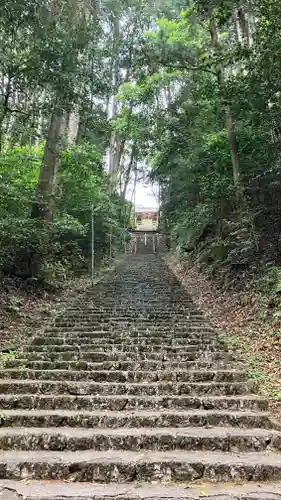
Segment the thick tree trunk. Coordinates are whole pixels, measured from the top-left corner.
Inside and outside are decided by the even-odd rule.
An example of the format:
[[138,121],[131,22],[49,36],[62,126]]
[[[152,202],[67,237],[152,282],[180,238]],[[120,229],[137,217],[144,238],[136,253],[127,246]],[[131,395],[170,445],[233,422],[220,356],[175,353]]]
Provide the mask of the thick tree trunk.
[[54,201],[54,197],[56,189],[56,179],[58,170],[60,166],[64,135],[66,130],[66,119],[64,113],[60,112],[59,113],[55,110],[52,115],[45,147],[44,154],[39,176],[36,192],[36,200],[33,205],[31,217],[41,219],[50,224],[53,218]]

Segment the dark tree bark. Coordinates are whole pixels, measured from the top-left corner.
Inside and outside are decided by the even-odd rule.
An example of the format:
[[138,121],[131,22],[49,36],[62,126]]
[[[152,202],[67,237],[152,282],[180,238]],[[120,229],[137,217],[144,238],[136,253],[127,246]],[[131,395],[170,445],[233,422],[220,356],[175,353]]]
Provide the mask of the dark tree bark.
[[56,181],[57,175],[61,162],[61,157],[63,146],[63,140],[66,129],[66,119],[63,112],[59,112],[55,109],[52,115],[47,137],[42,164],[41,167],[36,192],[36,200],[33,205],[31,217],[41,219],[50,224],[52,223],[54,206],[54,197],[56,189]]

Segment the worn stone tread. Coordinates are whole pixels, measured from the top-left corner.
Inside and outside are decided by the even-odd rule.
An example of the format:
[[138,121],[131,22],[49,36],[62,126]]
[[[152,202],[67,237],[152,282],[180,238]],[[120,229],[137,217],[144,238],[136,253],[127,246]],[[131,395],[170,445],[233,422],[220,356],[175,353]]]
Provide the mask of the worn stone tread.
[[231,409],[236,410],[247,409],[268,410],[268,403],[266,399],[262,397],[254,395],[222,396],[215,396],[197,397],[165,395],[166,396],[154,396],[112,395],[78,395],[64,394],[60,395],[42,394],[0,394],[0,406],[4,409],[29,409],[35,408],[46,409],[72,409],[70,408],[90,410],[96,409],[117,410],[121,411],[125,410],[142,409],[168,409],[172,408],[179,409]]
[[[44,482],[35,481],[19,482],[8,480],[0,480],[0,498],[4,500],[114,500],[112,499],[124,500],[198,500],[203,498],[215,500],[280,500],[281,496],[281,483],[269,483],[264,486],[258,483],[249,485],[223,485],[203,484],[194,486],[190,485],[183,486],[175,485],[167,486],[159,484],[158,485],[152,484],[146,485],[142,483],[133,485],[131,484],[125,484],[121,485],[117,484],[110,485],[81,483],[68,483],[56,481]],[[11,495],[16,492],[23,497],[17,499],[17,497]],[[205,492],[203,496],[202,491]]]
[[207,465],[214,463],[236,465],[234,464],[255,465],[261,464],[277,466],[281,468],[281,454],[269,452],[261,453],[222,453],[214,451],[212,452],[195,452],[189,451],[187,454],[185,451],[161,452],[154,452],[148,451],[139,453],[127,451],[120,453],[120,451],[109,450],[105,452],[94,451],[84,451],[79,453],[73,452],[35,451],[0,451],[0,457],[1,461],[14,462],[27,461],[34,462],[39,461],[67,463],[78,462],[82,463],[103,461],[109,463],[113,462],[128,463],[138,463],[143,461],[152,462],[162,461],[167,462],[173,461],[191,463],[199,461]]
[[164,452],[144,451],[140,452],[124,451],[95,451],[91,450],[76,452],[30,451],[2,451],[0,458],[0,474],[7,479],[54,479],[80,481],[108,482],[119,482],[156,481],[182,482],[200,480],[205,480],[215,482],[229,481],[233,482],[248,481],[274,481],[281,480],[281,454],[269,452],[249,453],[235,453],[204,452],[168,451]]
[[0,371],[0,379],[5,380],[15,380],[19,379],[32,380],[72,380],[83,381],[100,379],[104,382],[114,381],[114,379],[121,382],[138,381],[149,379],[150,382],[163,380],[184,382],[185,381],[215,381],[219,382],[228,381],[243,381],[247,380],[247,373],[239,370],[192,370],[188,371],[180,370],[175,370],[171,373],[169,370],[147,371],[143,370],[133,371],[111,370],[94,370],[90,371],[84,370],[77,371],[63,370],[51,370],[5,369]]
[[[88,352],[90,349],[94,352],[105,351],[110,351],[114,350],[119,351],[126,351],[126,349],[131,352],[139,349],[147,351],[162,349],[160,350],[183,351],[200,351],[206,348],[211,349],[211,348],[215,349],[224,347],[217,343],[204,345],[204,342],[200,343],[190,343],[186,342],[185,344],[165,344],[165,340],[157,344],[149,342],[149,338],[144,342],[135,341],[130,343],[129,339],[124,338],[123,342],[113,343],[105,343],[105,342],[97,344],[78,343],[65,343],[61,346],[54,344],[47,344],[47,349],[43,349],[41,345],[34,349],[34,346],[27,347],[26,352],[33,351],[39,352],[52,351],[76,351],[76,350]],[[41,349],[37,348],[41,347]]]
[[26,359],[19,358],[6,361],[6,368],[14,368],[16,367],[40,370],[59,369],[64,369],[73,371],[80,370],[88,370],[92,371],[96,370],[119,369],[123,371],[148,370],[165,370],[169,369],[170,371],[179,370],[207,369],[209,367],[213,369],[226,369],[233,365],[233,367],[237,367],[238,361],[233,364],[227,361],[221,360],[215,361],[215,362],[203,360],[191,361],[159,361],[149,359],[136,361],[109,360],[100,362],[91,362],[82,360],[78,361],[65,361],[61,360],[55,361],[30,361]]
[[195,427],[181,428],[163,427],[165,428],[158,427],[150,429],[144,428],[130,428],[102,429],[98,428],[86,429],[67,427],[59,427],[55,429],[49,428],[36,427],[28,428],[24,427],[0,428],[0,437],[5,435],[9,436],[18,435],[29,435],[31,434],[38,435],[42,434],[51,435],[59,434],[68,437],[78,436],[83,437],[89,437],[97,435],[103,435],[140,436],[143,434],[149,436],[154,436],[166,434],[187,436],[204,437],[222,437],[220,438],[235,436],[253,436],[271,439],[278,436],[281,438],[281,433],[274,429],[270,430],[256,428],[244,429],[229,427],[223,427],[201,428]]
[[143,449],[152,450],[205,450],[238,451],[252,451],[281,450],[281,433],[274,430],[256,429],[243,429],[228,427],[201,428],[195,427],[184,428],[160,427],[150,429],[146,428],[127,428],[105,429],[96,428],[88,429],[67,427],[47,428],[35,428],[16,427],[0,429],[0,442],[1,448],[6,450],[10,449],[33,450],[39,449],[58,450],[85,450],[89,449],[104,450],[112,449],[129,450],[139,450]]
[[33,462],[40,461],[66,463],[78,462],[76,463],[97,462],[103,461],[109,463],[113,462],[126,463],[138,463],[143,461],[150,462],[156,462],[160,461],[167,462],[173,461],[177,462],[194,463],[199,461],[207,465],[214,463],[236,465],[234,464],[255,465],[261,464],[277,466],[281,468],[281,454],[271,452],[251,453],[236,453],[204,452],[187,452],[183,451],[163,452],[154,452],[148,451],[139,453],[127,451],[120,453],[120,451],[109,450],[105,452],[92,451],[71,452],[35,451],[1,451],[0,457],[0,461],[14,462],[27,461]]
[[101,411],[97,410],[89,411],[49,410],[43,410],[37,409],[23,410],[2,410],[0,414],[0,425],[7,427],[11,424],[18,426],[26,425],[29,426],[70,426],[93,427],[95,426],[112,428],[125,427],[155,427],[172,426],[181,427],[198,426],[202,427],[207,426],[222,425],[231,425],[232,427],[247,428],[251,427],[269,429],[275,429],[281,431],[281,425],[276,421],[272,420],[268,412],[235,411],[219,410],[192,410],[188,411],[166,410],[152,411],[138,410],[117,412],[119,411]]
[[202,382],[160,381],[154,382],[150,381],[138,382],[108,382],[78,381],[38,380],[12,380],[0,379],[0,393],[6,393],[15,394],[28,393],[35,394],[39,393],[46,394],[50,393],[55,394],[60,394],[67,393],[81,395],[122,395],[159,396],[172,394],[173,396],[180,395],[193,395],[197,396],[206,395],[243,395],[253,393],[253,387],[244,382],[219,382],[215,381],[207,382]]

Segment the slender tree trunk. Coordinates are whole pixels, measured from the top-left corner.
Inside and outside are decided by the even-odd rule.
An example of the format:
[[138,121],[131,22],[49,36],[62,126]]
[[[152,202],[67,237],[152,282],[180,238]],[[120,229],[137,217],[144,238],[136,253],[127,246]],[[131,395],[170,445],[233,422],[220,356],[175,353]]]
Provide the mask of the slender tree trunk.
[[[233,181],[235,188],[237,201],[240,206],[243,202],[243,188],[241,176],[240,161],[238,151],[236,138],[232,115],[230,103],[225,101],[223,104],[224,108],[228,138],[230,152],[232,161]],[[211,17],[210,24],[210,30],[212,45],[215,49],[219,49],[216,24],[214,19]],[[221,87],[223,83],[223,77],[224,77],[222,68],[217,68],[216,72],[217,76],[218,84]]]
[[64,113],[54,110],[52,115],[45,147],[44,154],[39,176],[36,192],[36,200],[33,205],[31,216],[42,220],[48,223],[52,223],[54,206],[54,197],[56,189],[56,179],[58,170],[60,166],[64,135],[66,130],[66,119]]
[[132,147],[129,164],[126,171],[125,176],[123,188],[121,195],[121,199],[125,202],[126,195],[129,182],[132,169],[134,163],[136,150],[136,147],[135,142],[132,146]]
[[42,139],[44,132],[44,111],[43,111],[46,98],[46,92],[44,89],[43,92],[39,94],[37,98],[40,105],[39,110],[37,123],[35,141],[35,145],[39,145],[42,140]]
[[225,107],[226,120],[227,126],[228,138],[229,146],[231,154],[233,171],[233,179],[234,185],[236,189],[237,195],[240,200],[243,195],[243,190],[241,180],[240,163],[237,146],[232,116],[230,104],[227,104]]
[[1,151],[3,147],[4,133],[4,124],[6,117],[8,113],[8,108],[11,92],[11,81],[9,77],[7,84],[3,83],[3,87],[5,88],[4,98],[2,108],[2,110],[0,114],[0,151]]
[[248,26],[248,36],[249,34],[248,43],[249,47],[252,47],[253,43],[253,38],[256,26],[256,22],[254,9],[252,0],[248,0],[247,10]]
[[72,146],[76,142],[78,134],[80,121],[80,115],[78,107],[76,107],[68,114],[67,125],[67,141],[69,146]]
[[[111,176],[111,181],[113,185],[113,189],[116,184],[120,168],[120,164],[125,145],[125,140],[122,136],[113,130],[110,141],[109,156],[109,173]],[[124,78],[122,83],[125,83],[129,81],[131,67],[132,63],[133,49],[133,45],[135,37],[135,31],[138,23],[135,23],[129,42],[129,51],[127,65]],[[113,82],[116,88],[119,78],[119,73],[120,69],[118,60],[117,59],[113,66]],[[115,26],[115,33],[114,38],[116,47],[119,42],[120,34],[120,23],[119,18]],[[113,99],[112,112],[111,118],[117,117],[118,112],[117,101],[114,95]],[[132,111],[132,107],[130,110],[129,117]]]
[[134,179],[134,183],[131,197],[129,209],[128,219],[128,223],[130,223],[132,211],[133,205],[134,207],[134,212],[135,210],[135,197],[136,193],[137,175],[137,168],[135,164]]
[[[118,49],[120,38],[120,20],[118,15],[115,20],[114,27],[114,32],[112,52],[112,57],[115,59],[111,65],[112,71],[112,87],[111,106],[109,101],[108,109],[109,118],[114,119],[118,113],[118,109],[117,100],[115,96],[119,81],[119,66]],[[117,163],[118,157],[120,161],[120,155],[118,154],[117,133],[113,129],[110,140],[109,153],[109,174],[111,177],[111,183],[115,186],[117,179],[117,169],[118,171]]]

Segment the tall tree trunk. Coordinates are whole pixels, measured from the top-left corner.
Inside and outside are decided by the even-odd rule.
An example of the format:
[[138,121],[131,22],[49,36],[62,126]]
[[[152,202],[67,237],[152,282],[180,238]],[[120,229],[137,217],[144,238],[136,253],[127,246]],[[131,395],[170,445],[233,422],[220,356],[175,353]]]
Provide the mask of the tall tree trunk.
[[[243,202],[243,188],[241,176],[240,161],[238,151],[236,138],[232,115],[230,103],[225,101],[223,104],[225,114],[228,137],[229,147],[231,155],[232,163],[233,178],[233,182],[236,192],[236,196],[238,204],[241,205]],[[212,17],[210,20],[210,30],[212,45],[215,49],[219,50],[217,31],[215,20]],[[216,72],[218,83],[220,87],[222,86],[224,77],[222,68],[217,68]]]
[[[120,164],[125,145],[125,139],[114,130],[111,135],[109,153],[109,173],[111,177],[111,182],[113,185],[113,189],[116,184],[120,168]],[[137,26],[137,21],[134,25],[129,41],[129,50],[127,64],[124,77],[122,80],[124,84],[129,81],[132,62],[133,50],[133,45],[135,37],[135,33]],[[113,66],[113,83],[116,89],[118,86],[120,66],[117,58]],[[114,46],[118,47],[120,36],[120,20],[118,19],[115,25]],[[111,118],[115,118],[118,113],[118,109],[116,97],[113,95],[112,110]],[[132,108],[131,106],[129,116],[131,116]]]
[[71,146],[75,144],[78,135],[80,120],[80,115],[78,107],[77,106],[73,108],[73,110],[68,114],[67,123],[67,142],[69,146]]
[[236,191],[237,198],[242,202],[243,194],[243,188],[241,180],[240,161],[238,153],[236,138],[234,128],[231,109],[230,105],[226,103],[225,108],[226,120],[227,126],[228,138],[229,146],[231,154],[232,161],[233,177],[233,181]]
[[121,199],[122,199],[124,203],[125,201],[128,185],[130,180],[130,177],[134,163],[135,159],[136,151],[136,147],[135,143],[133,143],[131,151],[130,159],[126,172],[125,171],[125,176],[123,188],[121,195]]
[[137,165],[135,165],[134,172],[134,181],[133,188],[131,196],[130,204],[129,209],[128,220],[128,224],[129,224],[131,219],[132,209],[134,206],[134,213],[135,211],[135,200],[136,194],[137,176]]
[[11,82],[10,77],[7,82],[3,82],[3,88],[5,89],[3,93],[3,103],[0,115],[0,151],[1,151],[3,147],[4,137],[4,124],[9,108],[8,109],[11,93]]
[[[118,87],[119,79],[119,64],[118,49],[120,38],[120,22],[119,15],[116,15],[114,26],[114,31],[112,53],[112,57],[115,59],[111,65],[112,69],[112,86],[111,104],[109,101],[108,110],[108,115],[109,119],[115,119],[118,113],[118,107],[117,100],[115,96]],[[120,156],[117,151],[118,149],[117,138],[118,134],[113,130],[111,134],[109,150],[109,159],[108,164],[109,170],[109,174],[111,177],[111,182],[114,188],[115,184],[117,180],[117,172],[118,168],[116,164]]]
[[38,145],[37,146],[41,143],[43,135],[44,135],[44,107],[46,99],[46,89],[41,92],[40,90],[37,97],[39,105],[39,110],[38,114],[36,130],[35,135],[35,145]]
[[251,48],[254,42],[254,35],[256,27],[256,24],[255,13],[252,0],[249,0],[247,6],[248,29],[248,36],[249,34],[248,42],[248,46]]
[[54,197],[56,189],[56,183],[57,173],[61,163],[61,157],[63,146],[63,140],[66,129],[66,120],[64,112],[59,112],[55,109],[52,115],[47,137],[42,164],[41,167],[36,192],[36,200],[33,205],[31,217],[41,219],[48,223],[52,223],[54,206]]

